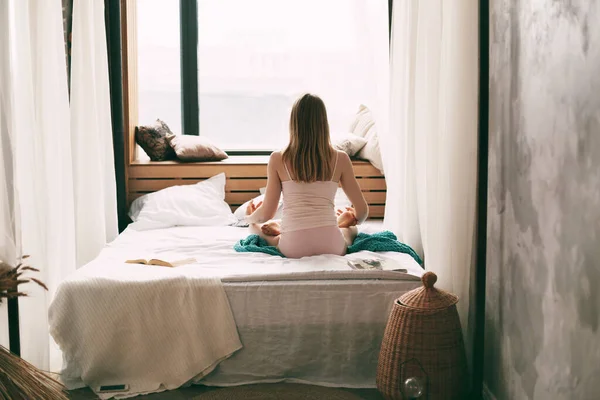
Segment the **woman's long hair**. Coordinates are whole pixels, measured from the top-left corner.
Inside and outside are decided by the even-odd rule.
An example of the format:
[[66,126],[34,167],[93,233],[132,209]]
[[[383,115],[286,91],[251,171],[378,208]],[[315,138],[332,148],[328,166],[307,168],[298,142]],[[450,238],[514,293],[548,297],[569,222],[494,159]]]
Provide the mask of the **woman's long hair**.
[[331,144],[326,108],[323,101],[317,96],[309,94],[305,94],[296,101],[291,111],[290,124],[290,142],[282,154],[283,162],[291,166],[292,180],[308,183],[318,181],[327,181],[332,179],[335,151]]

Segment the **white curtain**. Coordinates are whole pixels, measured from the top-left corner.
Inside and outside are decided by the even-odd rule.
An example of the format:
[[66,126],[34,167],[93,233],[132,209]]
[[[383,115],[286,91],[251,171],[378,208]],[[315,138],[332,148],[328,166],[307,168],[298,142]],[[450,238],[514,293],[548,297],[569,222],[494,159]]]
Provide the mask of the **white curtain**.
[[[16,260],[16,254],[14,210],[13,185],[12,144],[9,134],[9,129],[6,111],[10,101],[8,94],[10,81],[9,76],[9,49],[7,40],[9,32],[8,20],[9,12],[7,3],[0,3],[0,260]],[[9,344],[8,335],[8,326],[6,322],[8,317],[6,300],[0,306],[0,345],[8,348]]]
[[92,260],[105,243],[113,240],[118,235],[118,225],[116,211],[116,189],[112,137],[107,50],[103,1],[75,0],[73,6],[71,67],[71,131],[73,154],[75,197],[75,219],[77,231],[77,265],[81,266]]
[[[2,240],[0,258],[14,264],[18,255],[30,254],[29,263],[42,271],[36,276],[46,283],[50,289],[47,293],[33,285],[22,288],[30,294],[19,301],[20,311],[21,353],[24,358],[40,368],[56,370],[60,368],[61,361],[48,334],[47,309],[57,285],[78,266],[91,254],[99,252],[107,239],[116,234],[116,207],[106,206],[108,197],[114,196],[114,169],[111,156],[109,168],[105,153],[107,148],[113,148],[108,101],[97,93],[108,92],[108,83],[95,80],[83,73],[73,77],[71,85],[88,91],[87,96],[96,99],[93,110],[97,115],[93,119],[78,107],[69,108],[61,0],[8,0],[0,2],[0,25],[2,30],[0,62],[1,80],[0,126],[2,141],[0,157],[0,193]],[[98,46],[84,50],[97,71],[107,70],[105,42],[103,50]],[[104,227],[94,232],[82,229],[80,221],[87,213],[105,221]],[[74,153],[80,149],[74,145],[81,140],[90,140],[97,146],[87,155],[74,157]],[[83,117],[98,126],[77,132],[71,128]],[[97,186],[82,196],[80,188],[91,179]],[[93,18],[102,22],[105,13],[101,10]],[[73,53],[82,52],[74,44]],[[91,44],[78,42],[80,48]],[[96,55],[104,52],[104,59]],[[93,195],[103,200],[92,200]]]
[[52,1],[2,1],[3,26],[9,30],[3,37],[2,77],[3,157],[6,168],[0,179],[13,184],[3,195],[3,204],[12,203],[10,237],[3,237],[2,258],[13,265],[17,254],[31,254],[30,264],[42,270],[37,276],[50,287],[50,294],[33,285],[24,288],[30,295],[20,301],[21,353],[24,358],[42,367],[48,368],[50,340],[47,327],[47,305],[58,282],[75,269],[72,172],[69,130],[69,110],[60,0]]
[[388,192],[385,222],[404,241],[424,256],[426,269],[438,274],[438,287],[453,292],[460,297],[458,308],[465,337],[469,339],[468,331],[469,289],[475,230],[477,173],[478,79],[478,0],[455,1],[441,0],[406,0],[394,2],[390,70],[390,128],[382,139],[382,149]]
[[361,94],[361,102],[369,108],[376,124],[378,139],[388,137],[389,124],[390,68],[390,50],[389,43],[390,33],[388,20],[389,16],[388,2],[382,1],[361,0],[356,2],[355,11],[357,15],[356,32],[358,34],[361,52],[359,57],[364,57],[363,64],[364,84],[370,89]]

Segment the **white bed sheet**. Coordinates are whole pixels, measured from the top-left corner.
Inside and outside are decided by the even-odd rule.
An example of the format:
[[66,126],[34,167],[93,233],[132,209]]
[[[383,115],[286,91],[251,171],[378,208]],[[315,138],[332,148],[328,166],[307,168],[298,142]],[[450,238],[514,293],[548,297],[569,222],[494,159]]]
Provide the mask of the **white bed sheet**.
[[[224,386],[258,382],[291,381],[343,387],[374,387],[378,352],[392,302],[403,293],[419,286],[423,270],[409,255],[391,252],[379,253],[360,252],[345,257],[326,255],[294,260],[257,253],[238,253],[233,250],[233,243],[249,234],[247,229],[232,227],[178,227],[149,231],[126,230],[93,261],[77,271],[71,278],[83,283],[87,281],[109,285],[111,281],[139,282],[140,278],[155,281],[171,277],[219,277],[224,284],[243,348],[219,365],[214,372],[200,380],[201,384]],[[383,258],[388,269],[406,268],[408,273],[372,271],[353,271],[347,264],[347,258],[372,258]],[[195,257],[198,262],[174,268],[127,264],[124,260],[139,258],[181,259]],[[64,373],[73,381],[78,369],[75,360],[67,360]],[[361,227],[363,232],[370,233],[381,230],[381,224],[369,223]]]
[[[77,275],[96,277],[100,276],[126,279],[131,273],[138,274],[140,268],[151,275],[180,274],[195,276],[213,276],[232,280],[241,277],[245,279],[264,279],[271,274],[281,278],[286,275],[328,271],[345,272],[353,271],[347,264],[347,259],[376,257],[385,259],[386,269],[406,268],[409,273],[403,278],[398,274],[389,275],[389,279],[406,279],[411,280],[422,275],[422,268],[407,254],[388,252],[379,253],[361,252],[343,257],[332,255],[325,255],[293,259],[282,258],[261,253],[239,253],[233,250],[233,244],[249,234],[248,229],[228,226],[222,227],[178,227],[145,231],[135,231],[128,228],[114,241],[107,246],[95,260],[77,271]],[[172,269],[166,269],[162,267],[125,265],[124,260],[137,258],[148,258],[172,259],[195,258],[197,262]],[[361,226],[361,232],[372,233],[381,230],[381,223],[371,222]]]

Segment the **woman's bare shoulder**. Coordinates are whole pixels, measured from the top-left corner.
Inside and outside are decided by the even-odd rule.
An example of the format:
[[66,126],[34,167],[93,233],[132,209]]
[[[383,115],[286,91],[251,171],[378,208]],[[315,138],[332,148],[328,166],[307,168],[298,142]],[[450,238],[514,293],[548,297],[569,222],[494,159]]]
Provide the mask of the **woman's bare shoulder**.
[[335,150],[337,151],[338,163],[339,166],[345,168],[349,167],[351,168],[352,167],[352,163],[350,158],[346,152],[339,150]]
[[273,151],[270,156],[269,159],[269,163],[273,163],[273,164],[277,165],[281,164],[282,160],[282,151],[278,151]]
[[283,161],[281,151],[275,151],[273,152],[272,152],[269,158],[268,167],[271,171],[281,171],[283,167]]

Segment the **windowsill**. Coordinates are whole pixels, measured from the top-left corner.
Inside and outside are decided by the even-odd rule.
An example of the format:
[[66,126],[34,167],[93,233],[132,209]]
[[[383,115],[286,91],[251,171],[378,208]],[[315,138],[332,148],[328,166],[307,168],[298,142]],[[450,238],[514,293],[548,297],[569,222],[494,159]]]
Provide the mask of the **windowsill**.
[[[176,165],[220,165],[224,164],[241,165],[267,165],[269,160],[269,155],[231,155],[227,159],[220,161],[209,161],[187,162],[176,160],[161,161],[139,160],[132,161],[130,165],[134,166],[151,165],[161,166]],[[364,160],[352,159],[352,163],[355,165],[369,164],[369,162]]]
[[230,156],[230,157],[235,156],[269,156],[272,152],[277,151],[272,149],[270,150],[263,149],[255,150],[228,150],[224,149],[224,152]]
[[226,159],[221,161],[209,161],[187,162],[178,160],[160,161],[140,160],[136,160],[131,163],[131,165],[159,165],[163,166],[170,165],[208,165],[233,164],[240,165],[249,164],[254,165],[259,164],[267,164],[270,156],[258,155],[246,155],[242,156],[238,155],[233,155]]

